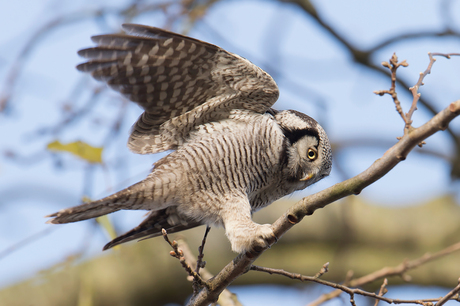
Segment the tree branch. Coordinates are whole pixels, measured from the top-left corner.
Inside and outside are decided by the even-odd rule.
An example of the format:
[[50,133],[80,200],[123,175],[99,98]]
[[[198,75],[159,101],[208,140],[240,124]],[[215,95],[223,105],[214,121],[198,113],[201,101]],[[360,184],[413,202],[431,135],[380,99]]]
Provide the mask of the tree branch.
[[[350,53],[356,62],[357,62],[368,68],[388,76],[388,71],[383,68],[382,67],[371,62],[372,54],[393,43],[406,39],[433,37],[440,37],[449,36],[458,37],[460,34],[449,29],[441,32],[430,32],[410,33],[399,35],[392,37],[387,40],[380,43],[371,48],[364,50],[360,49],[354,45],[343,35],[342,35],[327,23],[318,13],[310,0],[279,0],[282,2],[295,4],[299,7],[306,13],[334,38],[342,44]],[[431,114],[435,115],[438,111],[433,107],[433,103],[421,98],[420,97],[419,103],[423,105]],[[460,138],[449,128],[448,132],[454,142],[460,147]],[[400,79],[398,79],[397,84],[406,91],[411,87],[407,83]]]
[[[180,262],[182,266],[188,274],[188,275],[192,277],[195,285],[195,283],[201,287],[208,287],[208,283],[196,272],[193,269],[189,263],[187,263],[184,253],[178,246],[178,244],[174,239],[171,243],[167,234],[167,232],[163,227],[162,232],[162,233],[164,240],[174,249],[170,253],[171,256],[177,258]],[[199,290],[198,288],[194,288],[194,291]]]
[[[312,215],[316,210],[324,207],[329,204],[349,195],[358,194],[365,188],[382,177],[397,165],[400,161],[404,160],[409,152],[423,140],[429,137],[438,131],[445,129],[452,120],[460,114],[460,100],[451,103],[448,107],[437,114],[430,120],[419,128],[415,128],[401,138],[400,141],[391,148],[379,159],[374,162],[368,169],[356,176],[317,193],[304,198],[294,205],[272,224],[272,228],[275,234],[278,239],[291,228],[296,224],[302,220],[305,215]],[[198,293],[191,298],[188,305],[206,305],[216,301],[220,293],[233,281],[238,277],[247,271],[252,264],[267,248],[257,251],[252,251],[245,254],[240,254],[228,264],[212,279],[208,283],[210,287],[201,289]]]
[[378,294],[357,288],[351,288],[347,286],[319,279],[315,277],[302,275],[297,273],[292,273],[279,269],[275,269],[257,266],[252,266],[251,270],[284,276],[302,281],[308,281],[317,283],[337,289],[339,291],[349,294],[350,298],[350,303],[354,306],[356,306],[354,298],[355,294],[376,299],[378,301],[383,301],[392,304],[418,304],[426,306],[430,303],[436,302],[440,306],[447,301],[454,298],[454,297],[460,290],[460,284],[458,285],[451,291],[448,294],[441,298],[423,299],[415,300],[395,299],[382,297],[385,292],[386,282],[383,283]]
[[[405,261],[397,266],[395,267],[385,267],[379,270],[369,274],[356,279],[350,280],[347,283],[348,286],[353,287],[358,287],[372,282],[384,278],[394,276],[401,276],[405,281],[410,281],[410,277],[405,274],[408,270],[414,269],[426,263],[460,250],[460,242],[459,242],[433,254],[428,253],[419,258],[409,261]],[[308,305],[310,306],[317,306],[326,301],[330,300],[339,296],[343,292],[340,290],[335,290],[321,296],[313,302]]]
[[[243,306],[238,300],[237,295],[231,292],[226,288],[219,297],[218,302],[219,306]],[[183,253],[186,262],[192,267],[198,267],[199,263],[191,251],[187,243],[184,240],[180,239],[177,242],[177,246]],[[204,279],[211,279],[213,276],[206,268],[202,267],[201,274]],[[189,280],[193,282],[193,277],[189,275]],[[205,233],[209,233],[208,227]]]

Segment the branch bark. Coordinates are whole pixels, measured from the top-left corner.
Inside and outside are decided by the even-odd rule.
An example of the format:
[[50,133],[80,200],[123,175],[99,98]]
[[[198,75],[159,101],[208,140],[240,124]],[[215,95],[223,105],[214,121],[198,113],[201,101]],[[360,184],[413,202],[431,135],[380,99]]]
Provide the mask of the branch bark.
[[[401,138],[399,142],[392,147],[379,159],[374,162],[368,169],[356,176],[317,193],[304,198],[294,205],[272,224],[272,228],[275,234],[278,239],[291,228],[296,224],[302,220],[304,216],[311,215],[317,210],[342,198],[354,194],[359,194],[362,190],[382,177],[397,165],[401,161],[405,160],[409,152],[423,140],[429,137],[440,130],[445,130],[450,122],[460,114],[460,100],[451,103],[447,108],[443,110],[426,123],[418,128],[412,130]],[[241,254],[225,266],[213,279],[209,280],[209,287],[201,290],[191,298],[188,305],[207,305],[216,301],[220,293],[233,281],[248,270],[252,264],[267,248],[260,250],[254,250],[245,254]]]

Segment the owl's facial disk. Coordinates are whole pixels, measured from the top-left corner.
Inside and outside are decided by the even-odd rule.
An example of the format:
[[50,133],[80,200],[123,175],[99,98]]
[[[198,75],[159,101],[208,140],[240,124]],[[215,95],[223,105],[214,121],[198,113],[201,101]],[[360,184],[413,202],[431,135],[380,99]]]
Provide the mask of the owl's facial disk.
[[322,178],[322,170],[321,157],[318,152],[319,141],[316,136],[307,135],[302,137],[294,143],[293,143],[289,149],[289,167],[297,180],[311,184]]
[[287,155],[287,169],[289,172],[290,181],[303,182],[303,188],[316,182],[329,175],[331,169],[332,159],[331,147],[327,135],[321,126],[312,118],[299,112],[291,110],[279,112],[274,116],[280,126],[287,141],[286,151]]

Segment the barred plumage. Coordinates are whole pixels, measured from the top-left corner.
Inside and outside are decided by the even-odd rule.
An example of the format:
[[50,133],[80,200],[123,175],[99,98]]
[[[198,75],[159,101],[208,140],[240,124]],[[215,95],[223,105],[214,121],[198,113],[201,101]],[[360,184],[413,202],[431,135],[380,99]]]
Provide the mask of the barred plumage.
[[[210,44],[178,34],[159,29],[126,23],[123,28],[134,35],[119,34],[95,36],[91,38],[99,46],[79,51],[79,55],[92,60],[77,66],[79,70],[91,73],[95,79],[107,82],[109,86],[125,95],[129,99],[139,104],[145,111],[134,127],[128,145],[130,149],[137,153],[155,153],[176,148],[184,142],[187,134],[197,125],[226,118],[230,110],[239,108],[248,109],[261,113],[265,112],[278,98],[278,89],[272,78],[259,68],[248,61]],[[245,103],[247,98],[251,98],[251,103]]]
[[103,199],[60,211],[50,216],[50,223],[68,223],[95,217],[123,209],[144,209],[152,212],[139,226],[109,243],[104,249],[130,240],[161,235],[161,227],[173,232],[205,224],[223,225],[235,252],[244,252],[256,245],[264,245],[267,239],[274,238],[270,226],[255,224],[250,217],[253,212],[296,190],[302,189],[328,175],[331,167],[331,150],[326,133],[314,119],[295,111],[276,111],[270,108],[278,98],[278,88],[272,78],[262,70],[248,61],[211,44],[160,29],[137,25],[124,25],[124,30],[138,36],[123,34],[94,36],[97,47],[81,50],[79,54],[91,60],[78,66],[79,70],[90,72],[96,79],[104,81],[146,110],[134,127],[127,146],[136,153],[153,153],[171,149],[175,150],[155,164],[151,173],[145,180]]

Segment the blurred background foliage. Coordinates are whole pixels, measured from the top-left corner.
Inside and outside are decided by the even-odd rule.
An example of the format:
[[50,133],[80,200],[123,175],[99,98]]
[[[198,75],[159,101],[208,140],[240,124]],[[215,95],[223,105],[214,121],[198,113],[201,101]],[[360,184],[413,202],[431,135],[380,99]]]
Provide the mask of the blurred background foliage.
[[[334,169],[330,178],[305,191],[278,202],[256,214],[257,222],[271,223],[296,199],[359,173],[385,152],[403,132],[403,125],[389,97],[376,97],[372,91],[390,88],[388,71],[379,64],[396,52],[401,60],[406,59],[410,66],[399,70],[397,89],[406,112],[412,100],[409,89],[428,64],[427,52],[458,52],[460,48],[460,3],[455,1],[354,2],[328,1],[125,0],[109,1],[95,0],[2,3],[0,22],[11,27],[0,40],[0,231],[0,286],[0,305],[161,305],[174,302],[182,304],[191,292],[191,286],[178,262],[169,256],[169,247],[161,238],[122,246],[117,250],[100,253],[111,231],[122,233],[140,222],[143,212],[120,212],[99,223],[93,220],[64,226],[45,225],[42,217],[59,209],[79,204],[86,197],[99,198],[145,178],[152,163],[165,155],[143,156],[131,154],[125,146],[130,127],[142,110],[73,68],[81,61],[76,54],[77,50],[91,45],[90,35],[118,32],[123,22],[134,22],[165,28],[213,43],[247,58],[271,74],[280,87],[281,95],[275,107],[279,109],[296,109],[314,117],[326,128],[334,147]],[[330,262],[330,271],[322,278],[340,282],[351,269],[356,277],[439,250],[458,241],[459,230],[460,125],[457,119],[446,131],[428,139],[426,146],[411,153],[406,161],[357,197],[351,197],[307,217],[255,263],[313,276],[325,262]],[[438,59],[421,89],[422,97],[413,125],[418,126],[459,97],[460,59]],[[410,272],[413,284],[452,287],[460,276],[459,255],[455,253]],[[212,229],[205,251],[206,267],[214,274],[234,257],[221,229]],[[295,285],[292,280],[250,272],[239,279],[237,284],[277,283]],[[183,236],[193,250],[197,250],[204,228],[198,228],[173,237]],[[300,302],[302,306],[320,295],[322,291]],[[400,284],[402,279],[390,278],[390,284]],[[368,284],[367,290],[378,288],[381,284]]]

